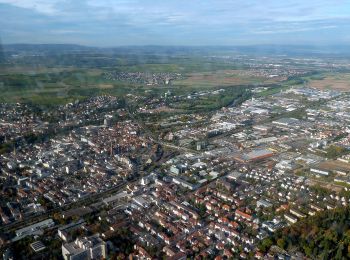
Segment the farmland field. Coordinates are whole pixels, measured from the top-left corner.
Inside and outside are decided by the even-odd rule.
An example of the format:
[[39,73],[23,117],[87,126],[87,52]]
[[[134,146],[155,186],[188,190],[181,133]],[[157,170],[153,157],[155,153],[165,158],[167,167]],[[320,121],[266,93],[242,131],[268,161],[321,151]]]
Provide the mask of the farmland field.
[[[242,70],[214,70],[210,72],[200,70],[195,72],[184,70],[176,64],[144,64],[139,66],[122,66],[115,68],[86,68],[66,67],[24,66],[20,66],[8,67],[1,70],[0,77],[0,89],[3,93],[0,97],[0,102],[32,102],[44,105],[62,104],[79,99],[83,99],[90,96],[108,94],[117,96],[121,96],[127,94],[143,94],[145,93],[158,94],[164,93],[169,90],[176,95],[181,95],[204,89],[208,90],[213,89],[238,86],[242,86],[278,83],[283,78],[269,78],[255,75]],[[157,73],[169,73],[174,71],[183,75],[183,79],[173,81],[168,85],[147,86],[146,84],[131,82],[105,79],[103,73],[115,69],[129,71]]]
[[314,88],[321,89],[329,89],[341,91],[349,91],[350,89],[350,74],[348,73],[338,73],[336,74],[329,74],[322,77],[316,78],[311,78],[308,83],[309,86]]
[[280,81],[284,79],[279,77],[273,78],[268,78],[260,76],[257,76],[253,74],[248,74],[240,70],[220,70],[218,71],[208,72],[190,73],[186,79],[182,80],[175,81],[175,85],[176,84],[193,87],[196,86],[204,87],[223,86],[247,85],[262,84],[262,83],[267,84],[275,83]]

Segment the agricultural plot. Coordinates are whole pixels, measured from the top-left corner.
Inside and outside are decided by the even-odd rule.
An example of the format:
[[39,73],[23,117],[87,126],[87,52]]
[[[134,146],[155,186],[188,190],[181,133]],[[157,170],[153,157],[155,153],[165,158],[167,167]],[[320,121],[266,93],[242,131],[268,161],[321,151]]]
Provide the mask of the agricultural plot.
[[326,75],[323,77],[316,78],[312,78],[308,81],[308,85],[311,87],[319,89],[324,89],[342,91],[350,91],[350,73],[339,73],[335,74],[332,74]]

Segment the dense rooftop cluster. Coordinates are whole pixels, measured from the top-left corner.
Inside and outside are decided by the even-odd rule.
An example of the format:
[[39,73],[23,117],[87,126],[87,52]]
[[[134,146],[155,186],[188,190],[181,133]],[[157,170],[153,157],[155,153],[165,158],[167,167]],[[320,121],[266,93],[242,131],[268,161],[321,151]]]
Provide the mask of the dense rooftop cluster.
[[[327,210],[350,205],[350,195],[348,191],[350,167],[349,157],[350,139],[350,98],[348,94],[333,91],[293,87],[271,95],[262,95],[270,89],[255,89],[253,97],[246,100],[209,113],[199,113],[175,114],[170,117],[159,117],[152,123],[152,116],[144,122],[138,119],[139,112],[144,116],[149,114],[156,115],[161,111],[149,110],[167,106],[166,97],[151,98],[142,104],[143,97],[138,97],[138,109],[121,108],[118,100],[109,96],[97,97],[63,106],[49,116],[66,115],[56,124],[59,133],[43,141],[15,146],[14,150],[0,155],[0,177],[3,181],[1,192],[0,217],[5,228],[28,218],[35,223],[28,227],[23,227],[1,239],[14,243],[35,235],[41,235],[56,231],[63,243],[62,252],[63,256],[93,252],[104,257],[108,251],[121,257],[182,259],[193,258],[262,259],[266,258],[299,259],[304,256],[302,252],[267,246],[265,241],[277,232],[301,220]],[[50,240],[42,237],[42,241],[30,241],[34,251],[43,251]],[[2,106],[3,114],[22,113],[10,106]],[[4,119],[15,124],[18,114],[12,114]],[[33,123],[26,126],[33,132],[37,125]],[[118,243],[122,243],[126,248],[117,248]],[[58,205],[62,210],[56,212]],[[71,129],[66,127],[76,125]]]
[[48,123],[43,121],[37,117],[35,112],[27,105],[17,103],[19,104],[0,104],[0,144],[3,144],[21,137],[26,135],[42,133],[48,128]]
[[104,74],[104,77],[110,80],[117,81],[124,81],[137,84],[156,85],[168,85],[172,82],[171,81],[183,78],[182,74],[176,73],[155,73],[135,72],[109,72]]

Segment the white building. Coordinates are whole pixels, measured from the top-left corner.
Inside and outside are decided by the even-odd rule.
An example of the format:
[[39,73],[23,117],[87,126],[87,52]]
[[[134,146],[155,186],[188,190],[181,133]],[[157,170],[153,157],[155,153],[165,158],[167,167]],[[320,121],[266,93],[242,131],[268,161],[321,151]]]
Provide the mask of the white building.
[[54,221],[52,219],[48,219],[43,221],[42,221],[26,227],[19,229],[15,231],[16,235],[16,237],[11,241],[16,241],[21,239],[27,236],[38,235],[40,235],[43,231],[43,229],[51,227],[55,225]]
[[99,237],[99,233],[89,237],[78,238],[74,242],[68,243],[62,245],[62,255],[65,260],[83,260],[102,259],[106,258],[107,251],[106,247],[106,243]]

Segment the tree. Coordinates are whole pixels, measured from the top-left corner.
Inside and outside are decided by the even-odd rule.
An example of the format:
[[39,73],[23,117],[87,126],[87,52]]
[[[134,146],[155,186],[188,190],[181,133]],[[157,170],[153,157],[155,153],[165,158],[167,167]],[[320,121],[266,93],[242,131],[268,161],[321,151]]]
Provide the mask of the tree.
[[304,246],[304,253],[308,256],[310,257],[312,254],[312,249],[308,246]]
[[[332,210],[328,210],[321,212],[314,216],[305,218],[293,225],[276,232],[272,238],[279,247],[289,250],[299,250],[312,259],[346,259],[350,258],[350,223],[348,220],[350,217],[350,207],[342,207]],[[266,250],[269,245],[269,241],[265,241],[261,245],[260,250]]]
[[271,246],[273,245],[273,241],[269,238],[267,238],[263,240],[260,245],[259,248],[262,252],[266,253]]
[[284,249],[286,245],[286,242],[284,238],[281,238],[277,240],[277,244],[280,248]]
[[337,158],[339,156],[343,155],[347,150],[343,147],[332,145],[330,146],[326,149],[327,155],[328,158],[333,159]]
[[335,256],[335,259],[339,259],[339,260],[343,259],[343,255],[344,245],[343,243],[340,243],[338,247],[338,249]]

